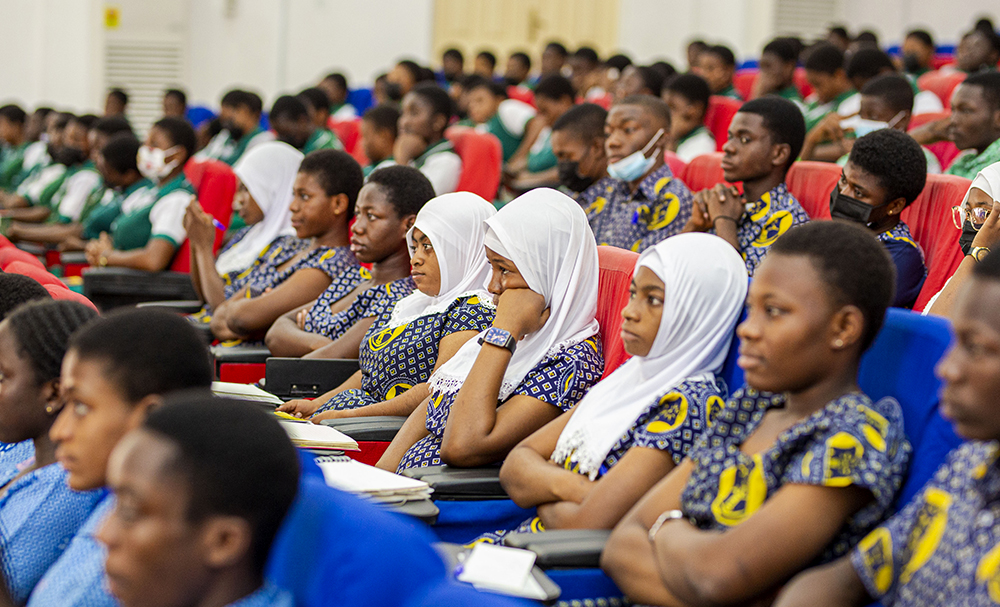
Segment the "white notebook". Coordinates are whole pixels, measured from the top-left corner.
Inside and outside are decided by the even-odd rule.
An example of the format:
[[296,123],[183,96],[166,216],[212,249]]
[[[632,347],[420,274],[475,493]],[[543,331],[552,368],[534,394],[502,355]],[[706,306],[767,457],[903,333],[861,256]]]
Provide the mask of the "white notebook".
[[292,421],[283,419],[279,421],[295,446],[310,449],[349,450],[355,451],[359,449],[357,442],[353,439],[332,427],[320,425],[316,425],[306,421]]
[[277,406],[282,404],[283,402],[280,398],[251,384],[244,384],[214,381],[211,388],[214,395],[221,397],[228,398],[273,404]]
[[431,493],[429,485],[423,481],[402,476],[353,460],[337,457],[337,461],[330,461],[326,458],[318,458],[317,463],[323,472],[327,485],[347,492],[369,497],[378,501],[394,502],[429,498]]

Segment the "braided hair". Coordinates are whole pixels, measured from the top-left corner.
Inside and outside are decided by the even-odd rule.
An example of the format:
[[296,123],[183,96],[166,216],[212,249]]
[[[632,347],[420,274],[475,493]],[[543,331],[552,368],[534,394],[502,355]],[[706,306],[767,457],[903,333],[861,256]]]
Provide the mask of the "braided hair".
[[74,301],[50,300],[30,302],[18,307],[6,319],[20,347],[21,352],[29,359],[37,381],[41,384],[58,378],[70,336],[81,326],[98,315],[89,307]]

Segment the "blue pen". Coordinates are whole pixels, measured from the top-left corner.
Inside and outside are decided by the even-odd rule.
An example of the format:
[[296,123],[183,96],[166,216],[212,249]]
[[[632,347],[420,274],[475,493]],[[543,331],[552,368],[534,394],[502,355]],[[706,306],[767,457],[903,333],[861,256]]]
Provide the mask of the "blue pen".
[[213,217],[212,220],[213,225],[219,230],[222,231],[226,231],[227,228],[217,219]]

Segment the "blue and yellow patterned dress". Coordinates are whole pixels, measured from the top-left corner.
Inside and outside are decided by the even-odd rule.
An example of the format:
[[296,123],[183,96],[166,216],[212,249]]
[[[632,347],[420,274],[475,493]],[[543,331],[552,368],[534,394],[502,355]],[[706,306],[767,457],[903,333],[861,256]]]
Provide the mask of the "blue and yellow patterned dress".
[[260,296],[267,288],[273,288],[282,283],[299,270],[309,268],[318,268],[332,278],[337,277],[345,271],[358,268],[359,264],[348,247],[318,247],[294,263],[283,269],[278,269],[310,246],[309,241],[292,236],[281,236],[276,239],[262,251],[255,262],[247,269],[240,272],[232,272],[223,277],[225,282],[224,292],[226,300],[249,287],[251,297]]
[[[714,418],[724,409],[727,390],[725,383],[720,377],[712,381],[701,379],[688,379],[660,395],[615,444],[609,452],[597,474],[598,480],[619,462],[628,450],[634,447],[654,449],[669,453],[675,466],[680,463],[703,432],[714,424]],[[544,525],[537,516],[524,521],[515,530],[500,530],[480,536],[475,542],[497,543],[511,531],[519,533],[545,531]],[[556,463],[575,472],[579,472],[575,465],[568,460]]]
[[439,313],[419,317],[406,324],[392,328],[386,327],[392,314],[392,308],[386,309],[367,332],[360,348],[359,363],[362,373],[362,388],[347,390],[338,394],[321,406],[317,412],[358,408],[391,399],[405,392],[415,385],[427,382],[436,364],[441,340],[450,334],[465,331],[481,332],[492,325],[495,309],[491,302],[482,302],[478,296],[463,296],[455,299],[446,310]]
[[[599,336],[595,335],[543,359],[527,374],[510,396],[527,395],[554,406],[564,412],[575,406],[584,395],[602,376],[604,363],[603,356],[603,347]],[[440,447],[451,406],[458,392],[448,394],[432,391],[427,408],[426,427],[430,434],[416,442],[403,456],[397,470],[441,464]]]
[[737,235],[741,253],[746,263],[748,273],[751,277],[775,240],[793,226],[808,222],[810,218],[783,182],[763,195],[760,199],[748,205],[738,224]]
[[[322,335],[332,340],[336,340],[361,319],[371,317],[378,317],[387,311],[391,311],[397,302],[412,293],[416,286],[412,279],[408,276],[389,283],[374,286],[360,293],[347,308],[336,313],[331,313],[331,306],[341,299],[347,294],[336,281],[319,297],[307,314],[303,327],[304,331]],[[362,267],[357,274],[358,280],[352,289],[372,276]]]
[[758,425],[768,409],[785,407],[785,396],[744,388],[737,392],[689,454],[693,469],[681,499],[682,510],[702,529],[723,531],[747,520],[775,493],[787,484],[839,487],[855,486],[870,491],[875,499],[851,517],[815,564],[824,563],[845,554],[876,525],[884,519],[904,478],[911,448],[904,435],[901,411],[894,399],[884,399],[875,404],[863,393],[850,393],[840,397],[780,434],[773,446],[754,455],[740,451],[742,444]]

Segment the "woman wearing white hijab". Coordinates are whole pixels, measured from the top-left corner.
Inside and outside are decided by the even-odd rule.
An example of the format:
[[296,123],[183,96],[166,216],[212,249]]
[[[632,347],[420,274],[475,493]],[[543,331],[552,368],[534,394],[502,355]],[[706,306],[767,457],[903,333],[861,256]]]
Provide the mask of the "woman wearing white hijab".
[[289,145],[279,142],[268,142],[248,151],[236,164],[233,169],[238,179],[238,186],[233,205],[247,226],[236,233],[219,253],[217,258],[213,258],[212,248],[217,232],[210,215],[204,212],[197,200],[190,204],[186,218],[191,246],[190,272],[195,289],[210,308],[215,308],[227,298],[225,292],[226,281],[223,277],[237,276],[252,266],[264,249],[280,236],[294,236],[289,208],[293,192],[293,185],[304,154]]
[[965,257],[943,288],[926,305],[924,314],[932,314],[940,316],[949,316],[955,298],[960,288],[972,274],[973,267],[995,248],[1000,247],[1000,162],[985,167],[975,177],[961,205],[955,211],[956,224],[961,223],[962,233],[959,244]]
[[[537,516],[524,522],[517,530],[523,532],[557,528],[612,528],[644,493],[676,466],[726,403],[726,385],[716,376],[726,357],[747,292],[745,264],[733,248],[715,235],[692,233],[672,237],[644,251],[636,263],[629,304],[622,310],[622,339],[631,359],[589,391],[578,405],[526,439],[513,450],[501,469],[501,480],[510,497],[522,507],[537,507]],[[507,530],[483,535],[486,541],[496,542]]]
[[491,271],[484,252],[485,221],[496,214],[494,207],[479,196],[465,191],[437,196],[424,205],[407,235],[411,253],[411,275],[418,289],[385,312],[367,332],[360,348],[359,362],[361,369],[340,387],[312,401],[296,400],[284,404],[277,410],[303,417],[311,415],[314,422],[341,417],[408,415],[428,396],[427,382],[432,372],[448,360],[467,342],[492,324],[495,308],[485,286]]
[[455,466],[477,466],[500,462],[518,442],[576,404],[602,374],[603,360],[595,315],[597,306],[598,268],[597,248],[585,216],[578,204],[559,192],[545,188],[531,191],[515,199],[486,222],[485,248],[492,270],[488,290],[495,295],[497,309],[493,326],[465,345],[430,377],[430,396],[412,414],[377,465],[392,470],[446,463]]

